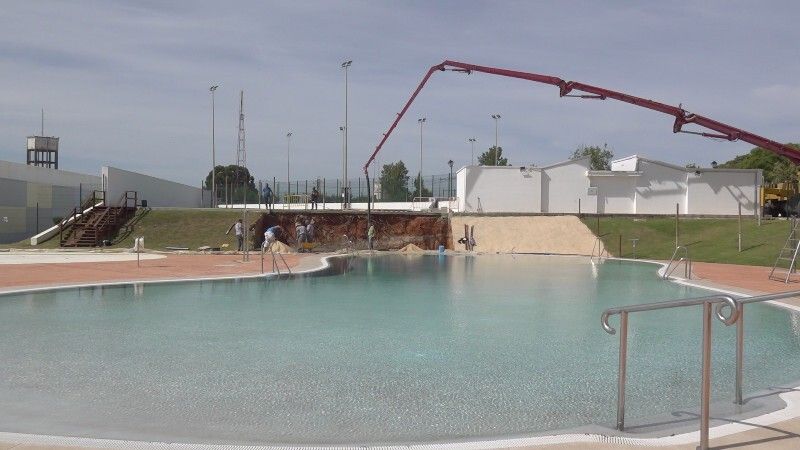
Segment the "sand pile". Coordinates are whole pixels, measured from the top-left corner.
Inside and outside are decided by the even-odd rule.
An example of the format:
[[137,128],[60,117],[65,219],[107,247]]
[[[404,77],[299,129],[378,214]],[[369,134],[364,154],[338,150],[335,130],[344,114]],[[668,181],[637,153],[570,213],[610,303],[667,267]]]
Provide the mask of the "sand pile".
[[293,253],[296,251],[295,250],[283,243],[279,241],[277,241],[272,244],[272,251],[276,253],[281,253],[285,254],[289,253]]
[[398,251],[404,253],[423,253],[424,251],[423,249],[414,244],[409,244],[407,245]]
[[590,255],[595,241],[595,235],[575,216],[454,216],[451,220],[451,227],[454,244],[457,250],[465,250],[463,245],[456,242],[464,235],[464,225],[474,226],[474,236],[476,243],[475,251],[482,252],[521,253],[545,253]]

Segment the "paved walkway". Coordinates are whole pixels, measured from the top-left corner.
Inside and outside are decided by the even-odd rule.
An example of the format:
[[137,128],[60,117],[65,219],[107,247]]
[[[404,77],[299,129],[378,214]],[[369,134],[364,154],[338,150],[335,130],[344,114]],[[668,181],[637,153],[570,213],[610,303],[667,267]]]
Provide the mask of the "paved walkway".
[[[88,283],[97,283],[177,279],[188,278],[206,278],[257,275],[261,273],[261,263],[260,254],[256,252],[250,255],[250,262],[242,262],[242,255],[232,254],[215,255],[181,254],[172,254],[156,259],[143,259],[138,267],[136,260],[124,261],[115,260],[118,255],[110,254],[110,261],[20,264],[3,265],[0,269],[0,292],[27,287],[44,287]],[[318,258],[304,258],[305,255],[288,254],[283,256],[289,266],[295,269],[304,261],[304,265],[316,265]],[[271,260],[268,256],[265,261],[265,269],[271,272]]]
[[[143,261],[138,268],[135,261],[24,264],[4,265],[0,271],[0,291],[22,287],[65,285],[79,283],[166,279],[194,277],[220,277],[238,275],[254,275],[260,273],[260,259],[256,253],[249,262],[242,262],[241,255],[169,255],[161,259]],[[800,283],[787,284],[768,280],[769,268],[705,263],[694,263],[694,272],[698,282],[710,286],[751,294],[800,290]],[[800,417],[768,425],[754,425],[750,430],[711,440],[712,449],[748,449],[793,450],[800,449]],[[638,448],[642,447],[615,443],[575,443],[571,444],[543,445],[528,447],[515,447],[540,450],[561,449],[613,450]],[[318,255],[292,255],[285,256],[287,262],[297,270],[310,268],[318,264]],[[21,444],[0,441],[0,450],[45,449],[65,449],[69,447]],[[687,450],[696,448],[695,444],[664,446],[653,442],[646,445],[671,450]],[[800,299],[794,299],[788,302],[800,306]]]

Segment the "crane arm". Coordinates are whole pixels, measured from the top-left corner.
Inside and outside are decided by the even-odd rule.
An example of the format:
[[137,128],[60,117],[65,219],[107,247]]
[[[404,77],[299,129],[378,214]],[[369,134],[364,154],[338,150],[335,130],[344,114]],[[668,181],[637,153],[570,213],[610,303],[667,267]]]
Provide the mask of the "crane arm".
[[[674,116],[673,133],[681,132],[713,138],[725,139],[731,141],[741,140],[786,157],[795,163],[800,165],[800,151],[772,140],[700,115],[688,112],[681,108],[615,91],[574,81],[566,81],[558,77],[471,64],[447,60],[430,68],[400,112],[371,155],[364,166],[365,173],[397,125],[434,72],[439,71],[453,71],[467,73],[478,72],[520,79],[552,85],[558,87],[560,96],[602,100],[613,99]],[[693,124],[710,130],[715,133],[688,131],[681,129],[687,124]],[[584,94],[573,94],[574,90]]]

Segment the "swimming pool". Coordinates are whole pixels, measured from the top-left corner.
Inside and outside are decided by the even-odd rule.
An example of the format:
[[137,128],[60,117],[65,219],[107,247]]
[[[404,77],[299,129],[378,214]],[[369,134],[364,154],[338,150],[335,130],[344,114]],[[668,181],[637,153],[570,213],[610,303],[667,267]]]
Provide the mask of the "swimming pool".
[[[288,279],[213,281],[80,288],[0,296],[0,405],[0,431],[174,442],[265,444],[363,444],[478,439],[526,435],[594,424],[614,425],[617,340],[600,329],[599,316],[606,307],[708,294],[704,291],[658,279],[654,265],[620,260],[593,265],[587,258],[525,255],[439,256],[383,255],[350,259],[346,273]],[[630,319],[627,420],[631,426],[675,411],[696,408],[699,388],[699,308],[641,313]],[[800,315],[766,305],[748,305],[745,392],[800,380]],[[715,322],[714,398],[721,401],[731,399],[734,330]]]

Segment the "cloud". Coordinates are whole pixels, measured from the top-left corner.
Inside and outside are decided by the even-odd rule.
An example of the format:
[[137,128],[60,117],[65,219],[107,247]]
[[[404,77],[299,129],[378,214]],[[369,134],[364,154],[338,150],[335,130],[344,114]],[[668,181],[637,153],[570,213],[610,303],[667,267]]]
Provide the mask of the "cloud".
[[[216,99],[217,161],[229,164],[235,157],[239,90],[244,90],[249,164],[258,179],[285,176],[285,132],[293,130],[292,172],[298,177],[341,176],[341,137],[338,128],[344,121],[344,74],[339,64],[346,59],[355,60],[349,72],[350,174],[356,174],[428,68],[446,59],[555,75],[677,105],[777,140],[797,140],[798,88],[793,84],[800,67],[795,50],[800,34],[791,19],[800,11],[796,2],[776,2],[769,9],[747,2],[668,3],[512,2],[499,4],[463,1],[422,3],[307,1],[303,2],[129,1],[9,2],[0,19],[0,158],[21,161],[25,136],[38,129],[40,107],[46,110],[46,131],[61,136],[63,167],[93,173],[106,163],[196,185],[210,168],[210,84],[220,84]],[[671,162],[726,160],[749,150],[750,144],[708,141],[699,137],[671,134],[671,117],[616,102],[561,99],[554,87],[481,74],[435,73],[378,157],[381,163],[404,159],[414,171],[420,154],[417,117],[426,116],[423,166],[445,174],[448,158],[462,165],[470,160],[468,137],[478,137],[477,152],[494,143],[494,124],[488,114],[502,113],[499,139],[513,161],[547,163],[562,160],[578,145],[608,142],[620,156],[639,152]]]

